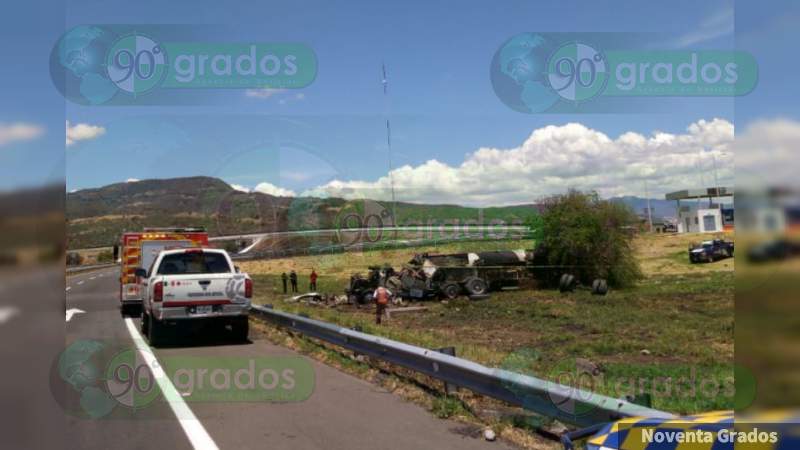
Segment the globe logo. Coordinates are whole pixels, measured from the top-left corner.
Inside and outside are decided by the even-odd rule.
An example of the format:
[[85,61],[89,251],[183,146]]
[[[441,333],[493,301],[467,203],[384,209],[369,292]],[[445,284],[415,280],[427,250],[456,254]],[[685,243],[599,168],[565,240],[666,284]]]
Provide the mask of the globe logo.
[[144,358],[154,358],[151,354],[143,355],[135,349],[115,345],[91,339],[81,339],[73,342],[62,351],[51,368],[50,379],[51,389],[60,405],[69,413],[81,418],[99,419],[111,415],[120,405],[134,411],[144,408],[160,396],[160,391],[156,386],[156,375],[151,372]]
[[[76,406],[77,410],[72,412],[79,415],[95,419],[103,417],[111,413],[118,403],[103,389],[103,373],[102,369],[105,365],[103,359],[103,352],[107,349],[107,345],[101,342],[93,340],[78,340],[69,345],[59,356],[56,367],[57,380],[66,385],[69,389],[70,397],[74,399],[71,403]],[[51,384],[55,378],[51,377]]]
[[523,33],[513,37],[504,43],[495,54],[491,64],[490,77],[494,91],[501,101],[514,110],[526,113],[535,113],[546,112],[563,100],[575,104],[587,101],[602,93],[608,80],[607,66],[605,58],[600,52],[585,44],[574,42],[563,44],[550,35],[534,33]]
[[76,103],[86,105],[99,105],[110,101],[118,92],[118,87],[109,78],[105,67],[108,50],[118,38],[115,34],[104,28],[93,26],[80,26],[70,29],[59,39],[51,52],[50,59],[50,72],[57,89],[69,100]]
[[72,102],[84,105],[96,105],[120,103],[123,99],[118,97],[121,93],[129,98],[139,96],[159,86],[168,72],[168,63],[167,56],[160,45],[150,38],[136,33],[121,36],[107,28],[90,25],[74,27],[63,34],[54,46],[50,55],[50,75],[58,91]]

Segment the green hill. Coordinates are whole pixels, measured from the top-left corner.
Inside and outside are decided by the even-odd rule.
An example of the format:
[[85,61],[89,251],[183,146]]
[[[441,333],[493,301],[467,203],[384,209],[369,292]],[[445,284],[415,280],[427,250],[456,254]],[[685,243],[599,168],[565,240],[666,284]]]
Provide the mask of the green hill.
[[247,193],[236,190],[220,179],[209,177],[187,177],[189,178],[154,179],[114,184],[94,189],[88,189],[66,194],[67,247],[73,249],[113,245],[123,231],[139,230],[145,227],[184,226],[203,226],[213,235],[224,235],[261,232],[330,229],[365,224],[371,226],[391,224],[392,210],[396,212],[398,225],[418,224],[423,225],[479,223],[487,224],[499,219],[508,224],[519,224],[537,213],[534,205],[523,205],[506,207],[474,208],[452,205],[431,205],[399,202],[395,204],[369,200],[345,200],[340,198],[280,197],[255,192]]

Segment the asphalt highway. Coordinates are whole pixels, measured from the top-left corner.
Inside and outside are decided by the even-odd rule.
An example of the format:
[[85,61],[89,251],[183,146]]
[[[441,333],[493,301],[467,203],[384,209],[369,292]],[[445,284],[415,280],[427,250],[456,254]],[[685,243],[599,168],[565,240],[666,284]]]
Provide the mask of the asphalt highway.
[[[161,377],[157,386],[162,395],[145,405],[132,407],[122,397],[110,412],[88,394],[94,392],[77,382],[76,373],[64,368],[71,382],[61,387],[68,392],[61,402],[66,418],[65,448],[249,448],[350,450],[383,448],[390,449],[448,449],[511,448],[500,442],[486,442],[479,433],[466,433],[465,424],[438,419],[425,410],[378,387],[284,348],[252,336],[248,342],[231,342],[223,332],[178,330],[174,340],[164,348],[151,348],[146,338],[140,334],[139,319],[121,316],[117,300],[118,267],[69,276],[66,283],[66,345],[91,342],[137,355],[137,359],[155,370],[166,361],[189,359],[196,361],[218,361],[222,358],[302,358],[313,370],[313,391],[304,401],[192,401],[192,393],[184,392],[167,377]],[[95,411],[101,410],[96,418],[88,417],[86,411]],[[50,376],[61,383],[64,377]]]

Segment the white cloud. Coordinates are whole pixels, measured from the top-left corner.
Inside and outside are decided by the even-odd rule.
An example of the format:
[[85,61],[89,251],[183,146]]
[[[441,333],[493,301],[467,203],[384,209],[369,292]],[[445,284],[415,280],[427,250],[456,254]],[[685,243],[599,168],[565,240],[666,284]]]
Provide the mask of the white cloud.
[[259,88],[261,89],[248,89],[244,92],[246,96],[252,98],[264,99],[268,99],[276,95],[287,91],[287,89]]
[[772,186],[798,186],[798,151],[800,151],[800,122],[788,119],[777,118],[775,119],[762,119],[751,124],[741,133],[736,138],[734,149],[736,155],[737,185],[753,187]]
[[297,182],[301,182],[309,180],[313,175],[308,171],[283,171],[280,173],[280,177],[293,181]]
[[657,131],[648,136],[633,132],[625,133],[615,139],[578,123],[570,123],[560,126],[551,125],[535,130],[520,146],[508,149],[481,148],[470,154],[459,166],[452,166],[433,159],[417,166],[405,165],[374,181],[337,179],[303,193],[307,195],[390,200],[393,183],[398,200],[431,203],[453,203],[483,206],[534,202],[541,197],[563,192],[570,188],[598,191],[602,196],[644,195],[644,183],[646,179],[651,197],[660,196],[670,191],[713,184],[713,168],[715,164],[720,184],[733,182],[733,155],[729,150],[734,138],[734,125],[724,119],[714,119],[710,121],[701,120],[688,126],[684,134],[674,134]]
[[90,140],[94,139],[104,134],[106,130],[104,127],[100,126],[81,123],[71,126],[69,121],[66,121],[66,145],[71,146],[79,141]]
[[129,183],[133,183],[141,181],[140,179],[134,178],[129,178],[124,182]]
[[32,140],[41,136],[44,132],[44,128],[38,125],[21,122],[16,122],[14,123],[6,124],[0,123],[0,147],[16,142]]
[[250,191],[250,189],[244,186],[237,184],[230,184],[231,187],[235,190],[247,193],[251,192]]
[[266,100],[275,97],[279,105],[285,105],[291,102],[299,102],[305,100],[305,93],[301,92],[296,93],[293,95],[289,94],[290,89],[259,88],[261,89],[249,89],[245,90],[245,96],[251,98]]
[[734,31],[734,9],[732,5],[726,5],[723,9],[719,10],[702,21],[697,29],[689,32],[681,36],[675,41],[675,45],[680,48],[691,46],[727,35],[732,35]]
[[268,182],[261,182],[252,190],[255,192],[259,192],[275,196],[288,197],[294,197],[297,195],[294,191],[282,188],[274,185]]

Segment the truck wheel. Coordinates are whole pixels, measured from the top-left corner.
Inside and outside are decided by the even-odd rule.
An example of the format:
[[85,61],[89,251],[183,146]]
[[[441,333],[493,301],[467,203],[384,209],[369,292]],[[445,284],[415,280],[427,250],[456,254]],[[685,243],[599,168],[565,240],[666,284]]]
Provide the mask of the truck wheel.
[[561,278],[559,285],[559,291],[563,293],[568,292],[572,292],[575,288],[575,276],[568,274],[564,274]]
[[247,342],[249,333],[249,321],[247,316],[243,317],[232,320],[231,327],[233,334],[234,339],[238,342]]
[[607,281],[603,279],[595,279],[592,285],[592,291],[591,291],[593,295],[606,295],[608,291]]
[[159,346],[163,343],[164,339],[163,335],[165,330],[163,324],[152,316],[153,315],[148,315],[148,322],[147,326],[148,330],[148,338],[150,345],[154,347]]
[[444,286],[441,290],[442,295],[447,299],[451,300],[456,298],[459,296],[461,289],[457,284],[453,283],[449,283]]
[[488,286],[486,282],[482,279],[477,277],[468,277],[464,282],[464,286],[469,295],[474,296],[478,296],[486,294],[488,291]]

